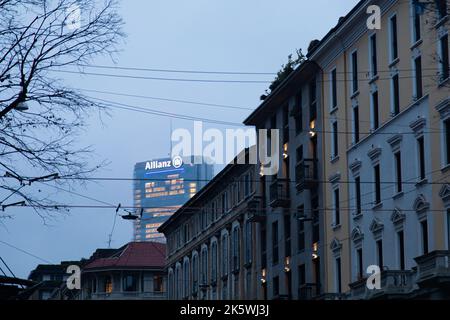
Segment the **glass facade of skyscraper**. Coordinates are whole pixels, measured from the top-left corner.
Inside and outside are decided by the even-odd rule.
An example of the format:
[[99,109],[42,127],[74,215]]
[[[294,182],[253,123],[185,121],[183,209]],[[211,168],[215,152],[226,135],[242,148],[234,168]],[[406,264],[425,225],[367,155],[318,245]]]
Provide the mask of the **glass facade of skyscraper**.
[[133,194],[135,207],[142,208],[142,218],[134,221],[134,241],[150,241],[165,242],[164,235],[158,232],[157,228],[163,223],[182,205],[188,200],[212,178],[213,174],[213,166],[205,163],[201,164],[193,164],[193,158],[184,161],[178,157],[173,158],[175,159],[166,158],[137,163],[134,169],[134,183]]

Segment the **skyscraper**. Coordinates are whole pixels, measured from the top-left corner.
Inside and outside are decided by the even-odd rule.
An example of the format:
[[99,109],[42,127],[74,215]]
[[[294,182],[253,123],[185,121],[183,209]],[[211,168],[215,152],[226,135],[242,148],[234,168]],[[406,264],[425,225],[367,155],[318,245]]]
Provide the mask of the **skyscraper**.
[[134,221],[134,241],[152,241],[165,242],[164,235],[158,232],[157,228],[164,222],[182,205],[189,199],[211,179],[213,175],[213,166],[205,163],[205,161],[201,164],[194,164],[194,158],[188,159],[189,161],[185,161],[180,157],[174,157],[173,159],[169,158],[156,159],[137,163],[134,168],[134,182],[133,195],[135,207],[142,208],[142,218]]

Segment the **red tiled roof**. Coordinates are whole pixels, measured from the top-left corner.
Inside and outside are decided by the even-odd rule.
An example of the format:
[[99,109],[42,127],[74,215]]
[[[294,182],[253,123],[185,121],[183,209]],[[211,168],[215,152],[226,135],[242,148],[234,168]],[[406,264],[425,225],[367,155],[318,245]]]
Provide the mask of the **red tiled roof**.
[[164,267],[165,263],[166,245],[164,244],[153,242],[130,242],[109,258],[99,258],[86,265],[84,269],[105,268],[112,268],[149,267]]

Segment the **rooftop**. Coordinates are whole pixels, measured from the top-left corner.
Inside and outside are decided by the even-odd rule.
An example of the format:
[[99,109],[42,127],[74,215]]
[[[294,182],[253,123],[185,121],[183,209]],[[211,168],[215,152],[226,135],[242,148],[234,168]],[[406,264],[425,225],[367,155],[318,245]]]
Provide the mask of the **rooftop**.
[[100,269],[107,268],[163,268],[165,264],[166,247],[165,244],[153,242],[130,242],[116,251],[115,253],[108,257],[97,258],[85,266],[84,270]]

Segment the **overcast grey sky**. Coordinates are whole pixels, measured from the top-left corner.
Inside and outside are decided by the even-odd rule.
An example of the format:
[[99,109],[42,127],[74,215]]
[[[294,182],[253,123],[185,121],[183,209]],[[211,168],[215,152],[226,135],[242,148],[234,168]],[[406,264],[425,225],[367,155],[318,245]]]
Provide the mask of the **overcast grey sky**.
[[[120,12],[125,22],[126,42],[116,60],[119,66],[166,69],[255,72],[276,72],[296,48],[302,48],[305,54],[310,40],[323,37],[332,26],[356,4],[358,0],[190,0],[167,0],[163,1],[145,0],[128,0],[122,2]],[[51,220],[47,226],[30,208],[8,208],[8,214],[13,215],[13,219],[4,220],[6,228],[0,225],[0,239],[44,259],[55,263],[89,256],[96,248],[106,247],[115,212],[111,209],[73,209],[69,215]],[[91,118],[89,126],[82,134],[80,144],[91,145],[95,152],[92,158],[93,164],[105,160],[111,163],[94,176],[131,178],[134,163],[168,155],[170,145],[170,119],[156,116],[115,109],[101,121],[96,114]],[[222,104],[255,109],[268,84],[207,83],[120,79],[89,76],[66,76],[67,81],[77,88]],[[241,123],[251,110],[226,109],[92,93],[86,93],[92,96],[113,101],[175,113]],[[108,181],[88,184],[77,188],[76,192],[110,203],[126,205],[132,205],[132,187],[130,181]],[[0,254],[19,277],[27,277],[30,271],[42,261],[0,243]],[[179,78],[244,80],[271,80],[272,76],[226,76],[131,72],[90,69],[85,71],[121,73],[132,75]],[[132,228],[130,223],[120,219],[117,223],[112,242],[112,247],[119,247],[132,239]],[[53,195],[58,202],[94,205],[98,203],[63,192],[58,192]],[[192,121],[173,119],[172,128],[192,128]],[[100,58],[93,63],[111,65],[111,60]]]

